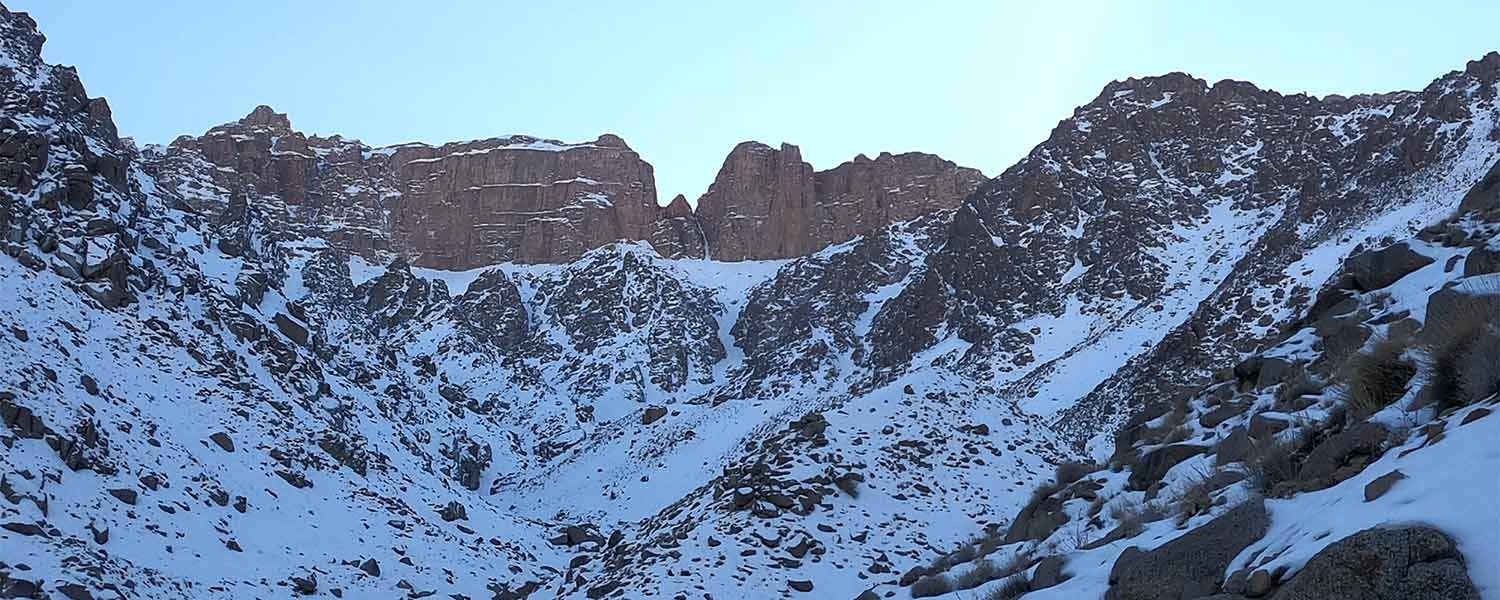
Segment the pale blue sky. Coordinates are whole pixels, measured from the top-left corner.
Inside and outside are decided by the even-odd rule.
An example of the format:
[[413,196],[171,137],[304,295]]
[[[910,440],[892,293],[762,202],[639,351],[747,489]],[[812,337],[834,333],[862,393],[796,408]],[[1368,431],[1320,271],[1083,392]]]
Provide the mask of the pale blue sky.
[[815,168],[827,169],[862,152],[928,150],[994,176],[1044,139],[1053,126],[1112,79],[1182,70],[1207,79],[1240,78],[1284,92],[1351,93],[1413,89],[1499,46],[1500,2],[995,2],[780,1],[588,2],[577,1],[359,2],[344,0],[180,1],[4,0],[9,8],[32,12],[49,38],[44,54],[52,62],[77,65],[90,94],[108,97],[122,133],[146,142],[162,142],[239,118],[259,103],[289,114],[296,128],[311,133],[339,133],[379,145],[416,140],[438,142],[519,132],[577,142],[608,131],[620,134],[655,167],[661,203],[680,192],[695,200],[711,182],[727,152],[740,140],[797,143]]

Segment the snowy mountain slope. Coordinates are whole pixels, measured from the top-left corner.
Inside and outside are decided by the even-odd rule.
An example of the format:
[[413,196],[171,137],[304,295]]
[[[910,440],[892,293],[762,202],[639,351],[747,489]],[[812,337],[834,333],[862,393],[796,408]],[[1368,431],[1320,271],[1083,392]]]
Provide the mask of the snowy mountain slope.
[[[334,138],[297,140],[269,110],[195,142],[195,151],[138,150],[116,137],[105,103],[87,98],[72,71],[40,62],[41,37],[27,17],[0,11],[5,32],[0,255],[0,405],[4,408],[0,575],[54,592],[75,583],[97,597],[234,597],[347,594],[351,597],[636,597],[646,594],[757,598],[902,593],[902,577],[984,528],[1000,532],[1056,463],[1081,457],[1084,440],[1102,440],[1156,389],[1191,389],[1196,376],[1234,365],[1238,350],[1276,335],[1361,242],[1407,236],[1455,208],[1496,157],[1495,54],[1418,92],[1318,100],[1172,76],[1114,84],[1025,159],[957,210],[935,213],[791,260],[735,263],[662,258],[641,242],[603,245],[566,264],[497,263],[460,272],[414,267],[384,239],[392,214],[360,208],[392,192],[363,170],[393,155]],[[296,165],[335,169],[315,181],[353,191],[299,187],[309,173]]]
[[[1024,598],[1141,597],[1126,566],[1143,552],[1175,547],[1206,554],[1231,542],[1230,550],[1202,563],[1207,581],[1190,581],[1184,572],[1164,567],[1147,589],[1170,590],[1181,584],[1213,598],[1387,597],[1482,598],[1500,593],[1495,530],[1500,511],[1489,499],[1496,489],[1491,474],[1500,458],[1491,440],[1500,422],[1494,416],[1498,391],[1495,319],[1500,303],[1493,246],[1500,206],[1491,188],[1486,210],[1462,213],[1397,244],[1381,246],[1365,256],[1411,257],[1378,265],[1356,257],[1339,267],[1339,277],[1302,311],[1302,323],[1169,412],[1121,432],[1109,468],[1075,475],[1080,483],[1046,486],[1035,496],[1055,499],[1044,520],[1035,512],[1016,515],[1027,535],[986,546],[986,560],[1008,565],[1012,556],[1024,556],[1021,580],[1034,582]],[[1383,571],[1368,561],[1390,560],[1392,549],[1358,550],[1347,540],[1412,527],[1433,529],[1452,541],[1452,548],[1425,560],[1419,555],[1432,549],[1413,546],[1411,570]],[[1361,368],[1392,346],[1391,359],[1411,369],[1391,387],[1387,406],[1360,405]],[[1216,534],[1210,544],[1196,534],[1227,524],[1245,523],[1230,515],[1264,503],[1265,524],[1232,535]],[[1445,373],[1454,357],[1471,357],[1460,380],[1477,384],[1468,398],[1454,398]],[[966,592],[934,595],[940,598],[982,597],[1012,583],[991,576]],[[948,581],[957,581],[980,565],[970,556],[946,572]],[[1059,565],[1064,577],[1042,576],[1043,564]]]

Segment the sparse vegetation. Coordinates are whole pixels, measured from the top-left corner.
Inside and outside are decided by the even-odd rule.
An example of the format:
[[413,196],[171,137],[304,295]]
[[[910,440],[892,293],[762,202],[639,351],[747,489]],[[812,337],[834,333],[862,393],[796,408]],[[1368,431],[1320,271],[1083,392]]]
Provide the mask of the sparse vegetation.
[[1008,578],[984,596],[982,600],[1013,600],[1020,597],[1030,591],[1030,582],[1027,576],[1023,573],[1014,575]]
[[[1032,563],[1031,554],[1024,552],[1016,552],[1003,561],[982,558],[977,560],[970,559],[973,565],[966,571],[957,575],[946,573],[934,573],[918,580],[911,587],[912,598],[931,597],[949,593],[958,590],[974,589],[992,581],[1018,573],[1030,567]],[[945,557],[938,563],[946,563],[945,569],[969,561],[949,560]],[[971,542],[963,548],[972,549],[976,546]]]
[[1308,373],[1306,368],[1296,368],[1277,392],[1277,396],[1272,409],[1281,412],[1292,412],[1301,409],[1301,397],[1322,393],[1322,388]]
[[1423,401],[1434,404],[1439,411],[1470,404],[1500,392],[1500,318],[1495,313],[1500,310],[1500,296],[1493,296],[1493,300],[1476,300],[1465,304],[1455,313],[1444,315],[1440,330],[1423,333],[1428,340],[1427,352],[1431,374]]
[[941,573],[922,577],[912,584],[910,591],[912,598],[922,598],[938,596],[952,592],[954,588],[954,581],[946,574]]
[[1270,439],[1254,444],[1250,458],[1247,462],[1247,476],[1253,487],[1266,494],[1271,494],[1279,485],[1290,481],[1295,478],[1299,466],[1297,454],[1303,444],[1300,438],[1291,440]]
[[1172,410],[1160,418],[1161,422],[1156,425],[1143,427],[1140,436],[1142,440],[1171,443],[1167,439],[1176,436],[1181,436],[1178,440],[1185,439],[1187,433],[1185,425],[1188,415],[1188,399],[1184,397],[1177,400],[1174,404]]
[[1175,500],[1177,511],[1177,523],[1180,527],[1193,517],[1210,509],[1213,504],[1212,488],[1211,481],[1214,475],[1211,471],[1204,469],[1199,469],[1185,484]]
[[1377,412],[1401,398],[1416,370],[1416,366],[1405,358],[1406,345],[1402,340],[1386,339],[1377,343],[1368,351],[1358,353],[1351,357],[1345,371],[1345,391],[1352,416],[1361,419]]
[[1108,505],[1107,513],[1110,518],[1119,522],[1124,537],[1128,538],[1137,535],[1143,531],[1146,523],[1157,521],[1165,517],[1165,511],[1160,501],[1143,502],[1130,497],[1125,497]]

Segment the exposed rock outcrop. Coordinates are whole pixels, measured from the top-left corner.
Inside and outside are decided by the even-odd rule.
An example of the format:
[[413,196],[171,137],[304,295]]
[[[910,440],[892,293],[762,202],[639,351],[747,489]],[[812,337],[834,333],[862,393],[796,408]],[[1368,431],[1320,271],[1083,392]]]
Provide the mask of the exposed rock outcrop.
[[733,260],[795,257],[938,209],[954,207],[985,179],[980,173],[923,153],[862,157],[816,174],[793,145],[777,150],[749,141],[736,147],[696,212],[682,195],[659,207],[652,166],[617,136],[607,133],[590,142],[571,143],[520,135],[434,145],[415,143],[376,148],[338,136],[310,136],[293,129],[288,116],[261,105],[241,120],[215,127],[199,137],[181,136],[166,147],[148,149],[144,167],[160,179],[164,192],[224,223],[228,233],[220,245],[233,255],[243,254],[251,228],[322,237],[341,250],[370,257],[399,256],[417,266],[460,270],[506,262],[559,263],[577,259],[590,250],[618,241],[647,241],[663,256]]
[[1296,576],[1273,596],[1273,600],[1476,600],[1481,597],[1468,576],[1464,559],[1452,540],[1442,532],[1426,527],[1410,527],[1395,529],[1367,529],[1332,544],[1309,560]]
[[772,259],[800,256],[891,224],[957,205],[985,180],[980,171],[960,167],[930,154],[910,153],[895,155],[883,152],[875,160],[861,155],[828,171],[817,172],[802,159],[799,147],[785,143],[778,149],[756,142],[743,142],[730,153],[711,187],[698,201],[698,217],[712,257],[721,260]]

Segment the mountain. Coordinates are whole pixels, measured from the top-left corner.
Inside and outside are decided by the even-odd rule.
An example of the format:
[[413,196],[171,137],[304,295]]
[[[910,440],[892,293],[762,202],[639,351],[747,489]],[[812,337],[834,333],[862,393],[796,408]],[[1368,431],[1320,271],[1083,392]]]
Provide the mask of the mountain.
[[[143,148],[119,137],[106,101],[88,97],[74,70],[41,61],[42,36],[28,15],[0,10],[0,414],[0,597],[209,598],[309,596],[498,598],[773,597],[873,598],[994,592],[1022,581],[1035,597],[1153,597],[1151,589],[1328,597],[1325,581],[1369,575],[1360,547],[1405,557],[1380,584],[1496,595],[1500,587],[1484,523],[1499,515],[1459,465],[1490,466],[1489,334],[1447,316],[1496,314],[1467,298],[1494,298],[1500,54],[1490,54],[1416,92],[1316,99],[1178,74],[1113,82],[1017,164],[990,180],[928,154],[881,155],[814,172],[794,146],[738,145],[695,210],[682,196],[657,207],[650,166],[614,135],[579,145],[528,137],[381,148],[300,133],[267,107],[201,136]],[[1397,469],[1387,499],[1362,501],[1368,487]]]
[[287,116],[262,105],[241,119],[142,153],[142,167],[160,183],[160,192],[201,212],[218,215],[244,203],[276,219],[278,230],[325,239],[337,249],[384,263],[397,257],[422,267],[461,270],[507,262],[552,263],[575,261],[589,251],[618,241],[646,241],[664,256],[731,260],[791,258],[932,211],[956,206],[984,180],[982,174],[925,153],[883,154],[873,161],[862,156],[828,171],[815,173],[793,146],[784,145],[788,162],[752,160],[764,146],[749,141],[732,151],[714,187],[700,199],[696,212],[684,199],[658,207],[652,167],[617,136],[607,133],[588,143],[571,143],[520,135],[431,146],[415,143],[378,148],[340,137],[309,136],[294,130]]

